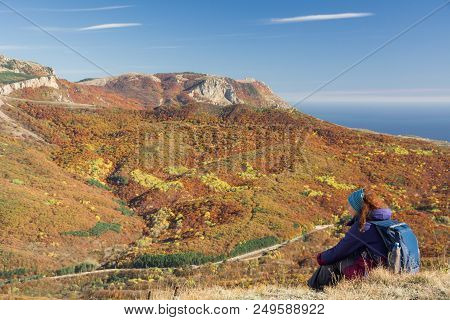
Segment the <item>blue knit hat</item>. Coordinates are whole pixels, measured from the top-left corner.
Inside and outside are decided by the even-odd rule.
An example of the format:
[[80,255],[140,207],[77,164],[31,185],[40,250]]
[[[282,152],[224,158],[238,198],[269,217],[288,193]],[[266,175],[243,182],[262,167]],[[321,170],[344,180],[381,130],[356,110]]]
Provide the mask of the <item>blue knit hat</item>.
[[362,209],[364,201],[363,202],[364,194],[364,189],[360,188],[362,189],[359,189],[350,194],[348,198],[348,201],[354,210],[358,213],[360,213]]

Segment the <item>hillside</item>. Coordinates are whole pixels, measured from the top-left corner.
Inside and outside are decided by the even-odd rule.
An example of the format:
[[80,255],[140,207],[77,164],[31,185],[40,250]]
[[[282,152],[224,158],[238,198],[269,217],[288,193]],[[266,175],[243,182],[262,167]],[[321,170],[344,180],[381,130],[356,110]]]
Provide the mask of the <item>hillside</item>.
[[23,61],[9,58],[0,54],[0,84],[4,84],[11,83],[34,78],[46,76],[53,76],[54,72],[52,68],[43,66],[34,62],[28,61]]
[[[304,235],[305,241],[252,262],[227,263],[210,274],[201,268],[180,270],[148,269],[147,274],[161,274],[145,285],[169,285],[211,276],[210,284],[231,288],[262,285],[290,285],[304,281],[314,265],[310,257],[339,240],[343,231],[342,223],[349,217],[345,208],[347,193],[360,186],[371,186],[379,192],[394,211],[394,217],[409,223],[419,237],[422,255],[430,266],[448,254],[448,211],[449,151],[447,146],[425,141],[352,130],[316,119],[287,107],[262,83],[252,80],[242,82],[226,78],[190,73],[182,74],[130,75],[72,83],[57,78],[57,87],[38,86],[14,90],[9,96],[25,99],[6,99],[0,110],[0,218],[0,281],[15,281],[20,278],[49,276],[97,268],[131,268],[174,267],[217,261]],[[103,281],[102,289],[86,287],[93,296],[126,295],[128,285],[134,287],[133,277],[118,281],[103,276],[85,281]],[[316,226],[332,223],[336,228],[311,239],[305,235]],[[28,295],[53,294],[38,281]],[[115,292],[120,283],[125,282],[124,291]],[[66,279],[62,290],[73,281]],[[90,105],[74,107],[73,102]]]
[[89,80],[80,82],[80,84],[91,86],[99,86],[111,91],[119,93],[129,98],[137,99],[147,108],[163,106],[184,105],[195,102],[207,103],[220,106],[236,104],[247,104],[262,107],[273,107],[290,108],[289,104],[285,102],[271,91],[271,89],[261,82],[253,79],[239,80],[234,80],[230,78],[196,73],[169,73],[149,75],[133,73],[114,77]]

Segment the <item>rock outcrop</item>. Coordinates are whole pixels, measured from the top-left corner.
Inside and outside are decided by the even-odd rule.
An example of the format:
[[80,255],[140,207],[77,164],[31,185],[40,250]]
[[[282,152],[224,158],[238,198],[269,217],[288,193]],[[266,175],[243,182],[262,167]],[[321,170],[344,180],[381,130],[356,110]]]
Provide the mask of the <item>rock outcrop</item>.
[[43,66],[37,63],[29,61],[25,61],[9,58],[3,55],[0,55],[0,72],[4,72],[7,71],[17,73],[21,73],[35,76],[39,77],[48,76],[54,76],[54,70],[50,67]]
[[49,87],[59,89],[58,83],[55,76],[45,76],[41,77],[12,83],[0,86],[0,95],[9,95],[14,91],[26,88],[30,88]]
[[237,96],[235,89],[227,79],[227,78],[207,76],[206,77],[199,79],[192,87],[185,89],[190,97],[194,98],[196,101],[209,103],[217,105],[225,105],[243,103]]

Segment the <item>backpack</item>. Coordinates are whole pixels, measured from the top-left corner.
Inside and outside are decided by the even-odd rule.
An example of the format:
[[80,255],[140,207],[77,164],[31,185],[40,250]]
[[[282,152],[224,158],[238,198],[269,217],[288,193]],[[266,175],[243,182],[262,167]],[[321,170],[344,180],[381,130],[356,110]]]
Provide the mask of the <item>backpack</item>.
[[420,252],[417,239],[410,227],[405,223],[399,222],[395,220],[384,220],[380,221],[368,221],[374,225],[383,240],[388,252],[387,262],[388,268],[392,270],[396,273],[404,272],[407,273],[417,273],[420,268]]

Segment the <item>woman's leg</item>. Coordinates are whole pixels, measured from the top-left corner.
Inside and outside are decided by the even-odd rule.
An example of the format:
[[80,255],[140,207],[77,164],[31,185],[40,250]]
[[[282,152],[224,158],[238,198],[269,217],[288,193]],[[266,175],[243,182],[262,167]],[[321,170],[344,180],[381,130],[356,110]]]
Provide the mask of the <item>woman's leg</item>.
[[307,283],[310,288],[318,290],[322,290],[324,286],[326,286],[337,283],[341,277],[341,273],[337,270],[335,265],[323,265],[318,268],[314,273]]
[[330,265],[324,265],[319,267],[314,273],[307,283],[310,288],[318,290],[322,290],[325,286],[332,285],[336,284],[342,278],[343,274],[343,270],[348,267],[353,265],[360,255],[356,254],[352,254],[342,260]]

